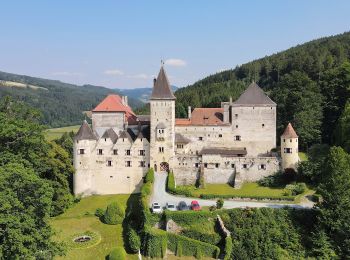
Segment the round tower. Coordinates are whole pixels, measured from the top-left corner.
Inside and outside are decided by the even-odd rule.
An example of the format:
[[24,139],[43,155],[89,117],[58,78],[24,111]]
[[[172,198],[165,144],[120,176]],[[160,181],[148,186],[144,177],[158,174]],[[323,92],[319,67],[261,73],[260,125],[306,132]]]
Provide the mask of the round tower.
[[281,150],[282,168],[283,172],[287,169],[293,169],[296,171],[299,160],[298,149],[298,137],[296,133],[291,124],[289,122],[284,132],[281,136]]

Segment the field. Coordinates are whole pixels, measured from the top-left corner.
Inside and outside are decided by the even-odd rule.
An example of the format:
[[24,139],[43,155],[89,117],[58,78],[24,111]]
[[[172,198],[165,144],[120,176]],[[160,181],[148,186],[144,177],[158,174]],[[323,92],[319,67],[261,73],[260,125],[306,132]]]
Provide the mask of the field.
[[227,184],[206,184],[206,189],[198,189],[191,185],[193,195],[198,196],[202,194],[228,195],[227,194],[247,197],[252,196],[283,196],[284,190],[283,188],[279,188],[263,187],[256,183],[250,182],[252,183],[244,183],[240,189],[234,189],[231,185]]
[[79,130],[80,126],[81,125],[76,125],[74,126],[70,126],[66,127],[56,128],[49,129],[45,131],[45,135],[46,139],[50,141],[61,137],[65,132],[70,132],[72,131],[76,133]]
[[[122,235],[123,229],[121,224],[117,225],[108,225],[101,222],[94,214],[94,213],[97,208],[101,208],[105,209],[110,202],[115,201],[119,201],[126,207],[138,201],[138,195],[106,195],[104,196],[93,196],[81,199],[81,201],[74,205],[63,214],[52,219],[51,224],[56,233],[55,238],[58,241],[62,241],[68,244],[68,245],[72,243],[72,238],[77,234],[83,234],[87,231],[91,231],[95,233],[100,237],[100,241],[90,247],[84,248],[70,248],[68,247],[66,257],[57,257],[57,259],[80,259],[93,260],[105,259],[113,247],[118,246],[123,246],[123,237]],[[137,259],[137,255],[128,255],[128,259]]]

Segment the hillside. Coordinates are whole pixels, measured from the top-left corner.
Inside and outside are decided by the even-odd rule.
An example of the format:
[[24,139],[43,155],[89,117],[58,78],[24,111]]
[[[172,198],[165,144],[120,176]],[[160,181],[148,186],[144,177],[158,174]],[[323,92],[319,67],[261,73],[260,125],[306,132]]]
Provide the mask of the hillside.
[[[150,96],[152,92],[152,87],[145,87],[143,88],[125,89],[114,89],[118,92],[129,97],[129,98],[133,98],[138,100],[144,103],[148,102]],[[179,89],[175,86],[172,86],[172,88],[173,92],[174,92]]]
[[314,40],[267,57],[255,60],[232,69],[211,75],[191,85],[176,91],[177,103],[176,113],[178,117],[186,116],[187,106],[198,107],[213,107],[220,106],[220,101],[227,101],[231,95],[235,100],[254,79],[278,104],[278,130],[280,134],[288,121],[293,123],[301,138],[303,148],[320,141],[331,142],[334,138],[333,133],[340,115],[350,95],[350,64],[346,62],[350,61],[350,32],[338,35]]
[[[10,96],[16,100],[20,100],[27,104],[40,110],[43,114],[42,123],[51,127],[57,127],[80,124],[84,118],[82,111],[90,110],[95,106],[107,95],[111,93],[119,93],[115,90],[91,85],[85,85],[81,86],[65,83],[55,80],[51,80],[26,76],[0,72],[0,98],[4,96]],[[135,109],[143,104],[138,99],[128,98],[129,104]]]

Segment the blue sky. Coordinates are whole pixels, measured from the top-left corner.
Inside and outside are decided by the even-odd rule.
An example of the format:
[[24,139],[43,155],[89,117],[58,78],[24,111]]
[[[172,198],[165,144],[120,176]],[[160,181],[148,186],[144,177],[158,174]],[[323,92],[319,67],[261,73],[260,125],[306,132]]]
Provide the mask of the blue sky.
[[9,72],[59,80],[79,84],[92,84],[115,88],[129,88],[151,86],[153,76],[158,73],[161,58],[166,61],[166,68],[172,84],[182,87],[192,83],[208,75],[288,48],[313,39],[345,32],[350,30],[350,1],[295,0],[287,1],[275,0],[257,1],[187,1],[183,0],[165,1],[102,1],[74,0],[46,1],[35,0],[31,1],[1,0],[0,5],[1,20],[0,27],[0,70]]

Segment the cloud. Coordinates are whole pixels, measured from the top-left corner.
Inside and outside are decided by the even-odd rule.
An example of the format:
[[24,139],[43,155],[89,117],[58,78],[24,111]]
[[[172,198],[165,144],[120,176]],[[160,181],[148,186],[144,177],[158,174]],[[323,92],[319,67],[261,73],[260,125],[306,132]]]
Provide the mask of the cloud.
[[182,67],[187,65],[187,62],[185,60],[179,59],[167,59],[165,62],[165,64],[169,66]]
[[105,74],[107,75],[118,76],[124,75],[124,72],[120,70],[116,69],[108,69],[110,70],[105,70],[104,73]]
[[76,72],[58,71],[60,72],[55,72],[51,73],[52,75],[57,76],[81,76],[84,74]]

